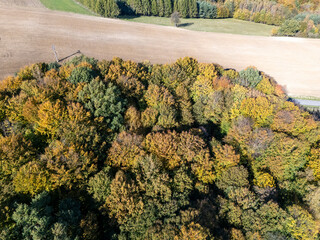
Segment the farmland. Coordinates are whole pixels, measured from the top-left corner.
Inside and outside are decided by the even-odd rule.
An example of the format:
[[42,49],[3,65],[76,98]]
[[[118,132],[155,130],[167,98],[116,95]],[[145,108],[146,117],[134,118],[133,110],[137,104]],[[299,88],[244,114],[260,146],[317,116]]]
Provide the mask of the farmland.
[[51,62],[55,60],[51,47],[55,45],[60,58],[68,56],[79,50],[86,55],[100,59],[110,59],[115,56],[138,61],[149,60],[153,63],[173,62],[178,58],[188,56],[196,58],[202,62],[216,62],[227,68],[233,68],[240,70],[252,65],[272,76],[276,81],[285,86],[290,95],[302,96],[320,96],[320,85],[316,76],[320,75],[318,64],[320,53],[320,43],[314,39],[309,39],[278,37],[248,36],[220,33],[213,33],[190,31],[179,28],[140,23],[68,13],[47,10],[34,3],[31,7],[30,2],[24,7],[11,5],[2,0],[0,11],[1,38],[0,59],[0,76],[3,77],[9,74],[13,74],[20,68],[30,63],[42,61]]

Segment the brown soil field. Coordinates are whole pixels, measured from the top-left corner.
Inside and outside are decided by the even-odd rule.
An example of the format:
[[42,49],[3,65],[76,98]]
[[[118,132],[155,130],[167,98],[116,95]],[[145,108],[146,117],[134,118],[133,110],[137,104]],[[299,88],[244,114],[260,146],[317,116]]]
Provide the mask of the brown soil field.
[[4,6],[19,7],[23,7],[44,8],[40,1],[41,0],[0,0],[0,6]]
[[[54,62],[54,56],[51,48],[54,43],[60,59],[70,55],[79,50],[85,55],[101,59],[110,59],[115,56],[136,61],[150,60],[151,63],[162,63],[173,62],[178,58],[188,56],[196,58],[201,62],[215,62],[226,68],[244,69],[248,66],[255,66],[274,78],[277,82],[286,87],[290,95],[320,96],[320,40],[312,39],[249,36],[215,33],[195,32],[172,27],[167,27],[110,19],[67,13],[51,11],[44,8],[39,8],[39,0],[0,0],[0,78],[4,77],[15,72],[25,65],[37,62]],[[17,5],[3,3],[15,1],[21,4]],[[20,7],[22,2],[28,2],[24,7]]]

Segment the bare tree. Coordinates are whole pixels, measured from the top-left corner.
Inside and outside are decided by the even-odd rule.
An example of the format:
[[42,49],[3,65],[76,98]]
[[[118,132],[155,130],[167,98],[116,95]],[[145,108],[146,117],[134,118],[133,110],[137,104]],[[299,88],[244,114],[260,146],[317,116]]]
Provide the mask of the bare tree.
[[180,13],[176,11],[172,13],[171,16],[171,22],[174,23],[175,26],[178,27],[178,25],[180,22]]

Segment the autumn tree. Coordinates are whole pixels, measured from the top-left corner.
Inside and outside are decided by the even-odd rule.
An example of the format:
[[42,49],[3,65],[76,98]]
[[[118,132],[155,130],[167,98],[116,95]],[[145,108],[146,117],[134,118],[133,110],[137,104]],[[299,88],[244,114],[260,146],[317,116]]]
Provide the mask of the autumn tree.
[[283,105],[275,115],[274,117],[273,124],[270,126],[276,131],[285,132],[294,136],[296,136],[305,132],[309,132],[316,128],[317,127],[316,123],[312,118],[307,112],[302,113],[299,108],[298,106],[294,105],[294,103],[290,102],[284,102]]
[[254,121],[257,127],[258,126],[266,126],[270,125],[272,121],[274,108],[273,104],[269,102],[267,98],[263,97],[258,97],[256,98],[252,98],[244,99],[241,104],[240,110],[240,114],[247,117],[251,117]]
[[0,173],[1,179],[7,181],[15,176],[21,167],[25,164],[31,161],[35,158],[35,150],[32,145],[31,141],[27,140],[20,134],[16,135],[12,135],[7,137],[0,137]]
[[[67,62],[59,64],[33,64],[22,69],[13,77],[9,77],[0,82],[0,239],[53,239],[57,240],[80,239],[297,239],[317,239],[319,234],[320,124],[309,112],[291,102],[282,87],[264,73],[251,67],[239,73],[232,69],[224,69],[217,64],[199,63],[195,59],[186,57],[169,64],[138,63],[118,58],[100,61],[82,56],[78,56]],[[152,1],[128,0],[126,4],[139,14],[154,14],[156,5],[158,14],[167,15],[173,2],[164,0]],[[233,8],[244,7],[243,11],[236,10],[235,15],[240,13],[251,14],[247,5],[253,6],[254,21],[258,18],[269,19],[269,13],[256,12],[257,8],[264,8],[266,3],[239,3],[227,1],[224,6],[216,4],[217,15],[224,16]],[[175,11],[179,6],[191,17],[193,2],[188,0],[178,0],[174,2]],[[109,1],[83,0],[92,10]],[[272,4],[273,11],[278,11],[278,5]]]
[[212,151],[214,155],[215,159],[215,161],[214,165],[217,176],[218,179],[224,171],[231,167],[237,166],[239,164],[240,160],[240,155],[236,153],[232,146],[226,145],[220,146],[222,145],[216,145],[218,146],[213,146]]
[[28,193],[32,195],[34,195],[44,191],[49,191],[52,189],[51,184],[49,180],[50,175],[43,165],[38,162],[34,161],[30,162],[29,162],[22,166],[16,174],[13,179],[13,185],[17,193]]
[[65,118],[61,121],[59,127],[57,131],[60,140],[68,144],[73,144],[77,149],[85,151],[91,151],[95,152],[102,151],[105,147],[106,143],[104,142],[103,135],[99,133],[99,122],[93,121],[92,118],[92,113],[85,110],[85,108],[79,103],[70,103],[66,108],[65,114]]
[[123,169],[126,169],[131,168],[136,166],[141,159],[141,158],[145,156],[146,154],[142,147],[142,143],[143,139],[141,136],[136,135],[132,135],[125,132],[123,132],[118,135],[118,137],[113,143],[109,151],[109,154],[107,160],[110,165],[115,167],[119,167]]
[[314,176],[317,181],[320,180],[320,148],[318,147],[316,148],[312,148],[310,152],[310,155],[308,159],[309,160],[308,167],[313,170],[312,171]]
[[215,178],[213,167],[213,161],[210,156],[209,151],[204,142],[200,137],[191,134],[187,132],[182,132],[181,134],[174,132],[149,134],[146,138],[144,144],[147,150],[152,153],[156,154],[164,163],[167,168],[172,169],[184,165],[191,166],[192,171],[199,180],[205,183],[213,182]]
[[[293,237],[299,239],[316,239],[319,232],[319,227],[316,226],[316,222],[313,219],[310,213],[309,213],[305,210],[299,206],[295,205],[293,205],[289,207],[288,206],[287,211],[289,216],[286,220],[286,229],[289,234]],[[304,224],[299,224],[302,223]]]
[[309,147],[307,143],[302,141],[297,140],[289,137],[283,134],[277,134],[272,142],[261,157],[258,158],[254,163],[255,167],[262,169],[269,169],[272,174],[278,181],[282,181],[294,178],[298,170],[302,168],[306,163],[306,155],[309,151]]
[[59,127],[59,125],[62,120],[65,116],[65,110],[63,105],[60,101],[56,101],[55,103],[48,101],[39,106],[38,115],[38,119],[36,127],[36,130],[40,132],[42,134],[46,135],[50,138],[55,138]]
[[184,240],[196,240],[194,239],[204,240],[208,238],[208,234],[204,228],[200,225],[192,222],[192,223],[187,226],[182,226],[182,227],[178,236],[175,236],[175,240],[181,239]]
[[60,141],[56,140],[51,143],[45,150],[45,153],[41,157],[41,161],[46,167],[46,168],[50,173],[49,177],[49,181],[53,189],[63,186],[67,188],[71,188],[76,185],[81,186],[84,182],[88,180],[89,176],[96,171],[97,164],[97,160],[92,154],[77,150],[73,145],[68,145]]
[[107,197],[106,201],[106,205],[109,209],[110,215],[116,219],[119,224],[124,224],[132,217],[141,214],[143,210],[143,204],[141,196],[139,196],[139,190],[135,183],[129,179],[128,180],[123,171],[118,171],[115,177],[112,181],[110,185],[110,193]]
[[159,127],[170,128],[176,126],[177,124],[176,120],[177,116],[177,112],[175,106],[176,105],[175,100],[171,93],[165,87],[161,87],[157,85],[150,85],[144,96],[144,98],[148,106],[148,108],[143,112],[141,117],[142,123],[145,127],[149,127],[154,125],[158,125]]
[[141,117],[141,112],[137,110],[134,106],[130,106],[127,110],[125,114],[125,120],[127,127],[128,125],[129,131],[135,131],[139,130],[142,126]]

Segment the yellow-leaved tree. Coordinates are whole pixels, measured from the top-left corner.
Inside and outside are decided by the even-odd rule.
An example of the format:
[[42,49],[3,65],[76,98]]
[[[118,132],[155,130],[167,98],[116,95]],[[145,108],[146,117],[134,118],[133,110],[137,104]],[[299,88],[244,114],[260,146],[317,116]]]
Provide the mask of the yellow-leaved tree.
[[262,127],[270,125],[272,123],[274,107],[272,103],[269,102],[267,98],[259,96],[260,97],[254,98],[248,98],[243,100],[240,107],[240,114],[244,116],[249,117],[254,120],[255,125],[258,126],[262,126]]
[[291,235],[294,239],[303,240],[314,240],[318,238],[319,228],[319,223],[315,222],[312,216],[308,211],[297,205],[292,205],[287,208],[287,213],[288,211],[289,216],[286,220],[286,228],[287,232],[291,234]]
[[38,115],[38,119],[37,123],[36,130],[52,139],[56,137],[56,134],[60,124],[64,118],[65,116],[65,108],[61,101],[57,100],[54,104],[50,101],[45,102],[39,106]]

